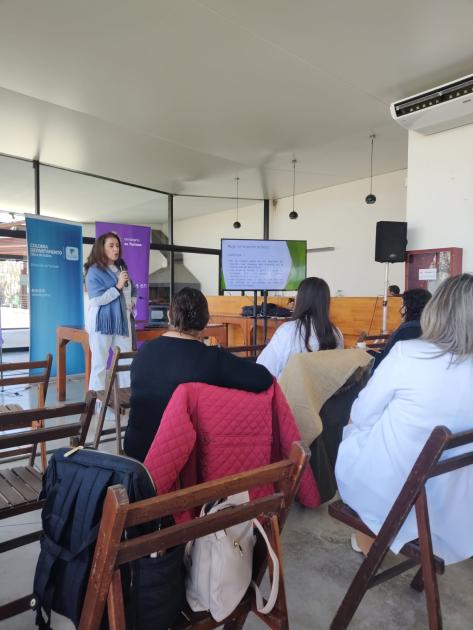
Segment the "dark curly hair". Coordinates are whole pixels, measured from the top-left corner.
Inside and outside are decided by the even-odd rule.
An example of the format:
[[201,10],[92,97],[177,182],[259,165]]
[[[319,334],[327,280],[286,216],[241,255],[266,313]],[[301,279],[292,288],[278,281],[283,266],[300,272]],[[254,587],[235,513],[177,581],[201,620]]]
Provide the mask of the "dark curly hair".
[[412,290],[405,291],[402,296],[403,300],[403,309],[404,321],[411,321],[420,320],[421,315],[424,308],[433,295],[427,289],[410,289]]
[[172,298],[169,313],[170,324],[180,332],[193,331],[200,331],[205,328],[209,320],[209,315],[208,304],[205,296],[200,290],[188,287],[184,287]]

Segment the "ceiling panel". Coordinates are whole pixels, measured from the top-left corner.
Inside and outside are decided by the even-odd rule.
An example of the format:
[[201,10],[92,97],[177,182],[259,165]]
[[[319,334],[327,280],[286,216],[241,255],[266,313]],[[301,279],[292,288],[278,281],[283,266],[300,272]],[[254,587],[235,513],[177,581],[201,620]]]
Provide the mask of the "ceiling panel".
[[278,198],[292,193],[291,159],[298,158],[299,193],[368,176],[369,134],[376,133],[375,174],[407,168],[407,133],[390,120],[388,102],[473,71],[473,49],[471,31],[473,4],[472,0],[419,0],[403,3],[381,0],[238,0],[82,0],[78,4],[61,0],[2,0],[0,10],[0,151],[177,193],[232,196],[234,177],[240,175],[245,196]]

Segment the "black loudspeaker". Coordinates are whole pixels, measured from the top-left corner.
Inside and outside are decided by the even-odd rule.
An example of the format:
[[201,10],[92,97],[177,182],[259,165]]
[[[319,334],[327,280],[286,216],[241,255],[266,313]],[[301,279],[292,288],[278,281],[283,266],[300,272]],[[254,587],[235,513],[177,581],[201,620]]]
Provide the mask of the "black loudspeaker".
[[388,262],[392,263],[403,262],[406,260],[407,232],[407,222],[379,221],[376,225],[376,235],[375,258],[376,262]]

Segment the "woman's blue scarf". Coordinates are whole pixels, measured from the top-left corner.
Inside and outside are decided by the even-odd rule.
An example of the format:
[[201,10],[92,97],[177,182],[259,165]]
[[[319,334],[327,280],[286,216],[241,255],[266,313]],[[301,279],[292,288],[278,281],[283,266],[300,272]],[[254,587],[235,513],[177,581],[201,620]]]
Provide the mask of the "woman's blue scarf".
[[[97,314],[95,331],[103,334],[114,335],[128,336],[129,334],[126,310],[126,304],[124,296],[120,291],[120,296],[108,304],[100,306]],[[95,264],[87,270],[86,281],[87,288],[90,298],[100,297],[105,291],[116,285],[117,281],[117,276],[109,269],[105,270],[101,269]]]

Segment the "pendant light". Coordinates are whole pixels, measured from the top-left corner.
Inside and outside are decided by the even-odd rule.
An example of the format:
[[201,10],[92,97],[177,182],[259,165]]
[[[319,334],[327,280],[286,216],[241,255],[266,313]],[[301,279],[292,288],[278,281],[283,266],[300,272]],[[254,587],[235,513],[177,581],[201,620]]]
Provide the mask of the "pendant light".
[[241,224],[238,217],[239,211],[239,182],[240,178],[236,177],[235,179],[236,183],[236,219],[234,223],[233,224],[233,229],[237,229],[241,228]]
[[370,205],[375,203],[376,201],[376,197],[372,192],[373,167],[373,158],[374,144],[374,140],[376,136],[375,134],[371,134],[370,136],[371,142],[371,149],[370,172],[370,193],[366,196],[365,201],[366,203]]
[[294,208],[295,204],[295,186],[296,170],[296,166],[297,160],[293,158],[292,162],[293,166],[293,185],[292,206],[292,210],[289,214],[289,218],[293,220],[297,219],[298,218],[298,214],[295,210]]

